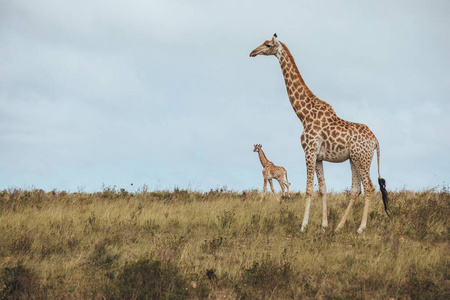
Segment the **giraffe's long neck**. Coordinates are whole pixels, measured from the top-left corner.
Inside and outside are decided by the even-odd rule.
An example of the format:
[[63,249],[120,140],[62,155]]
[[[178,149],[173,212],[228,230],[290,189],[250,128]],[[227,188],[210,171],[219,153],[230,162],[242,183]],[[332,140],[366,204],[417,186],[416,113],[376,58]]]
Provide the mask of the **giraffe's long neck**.
[[289,50],[285,44],[281,43],[282,48],[277,55],[285,81],[286,87],[290,102],[295,112],[304,126],[305,127],[314,121],[314,117],[311,111],[317,107],[325,105],[329,110],[329,114],[335,114],[330,105],[317,98],[307,86],[304,81]]
[[263,168],[267,166],[267,165],[271,163],[266,157],[262,149],[261,148],[258,152],[261,164],[262,164]]

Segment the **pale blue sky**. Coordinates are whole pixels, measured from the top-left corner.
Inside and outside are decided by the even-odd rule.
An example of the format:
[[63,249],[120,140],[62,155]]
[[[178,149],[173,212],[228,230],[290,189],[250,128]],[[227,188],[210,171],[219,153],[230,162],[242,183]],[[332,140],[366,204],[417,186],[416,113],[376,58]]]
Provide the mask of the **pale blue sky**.
[[[261,189],[263,180],[259,161],[252,144],[260,143],[271,161],[286,168],[293,190],[304,192],[306,181],[304,154],[299,140],[303,127],[290,106],[278,62],[275,57],[250,58],[248,53],[275,33],[288,46],[306,83],[319,98],[331,104],[342,119],[367,124],[381,143],[381,174],[387,181],[388,189],[407,189],[420,190],[450,184],[450,117],[450,1],[262,1],[105,1],[0,0],[0,189],[17,188],[26,189],[99,191],[105,186],[135,190],[145,185],[151,190],[177,187],[203,191],[225,186],[232,190]],[[339,164],[324,163],[328,191],[341,191],[350,187],[351,179],[349,162]],[[376,159],[372,164],[372,180],[376,182]]]

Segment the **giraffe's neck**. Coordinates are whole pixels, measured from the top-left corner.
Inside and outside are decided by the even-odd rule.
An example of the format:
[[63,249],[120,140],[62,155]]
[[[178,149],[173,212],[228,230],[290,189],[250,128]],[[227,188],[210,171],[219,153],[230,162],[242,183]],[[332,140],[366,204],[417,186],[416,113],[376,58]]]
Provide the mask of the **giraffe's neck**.
[[268,164],[269,166],[270,162],[266,157],[262,149],[261,148],[258,152],[261,164],[262,164],[263,168],[265,168]]
[[319,107],[327,109],[330,115],[335,115],[335,114],[331,106],[325,102],[317,98],[307,86],[304,81],[289,50],[285,44],[281,43],[281,50],[276,55],[279,61],[285,81],[287,91],[290,102],[295,112],[304,126],[305,127],[314,121],[314,110]]

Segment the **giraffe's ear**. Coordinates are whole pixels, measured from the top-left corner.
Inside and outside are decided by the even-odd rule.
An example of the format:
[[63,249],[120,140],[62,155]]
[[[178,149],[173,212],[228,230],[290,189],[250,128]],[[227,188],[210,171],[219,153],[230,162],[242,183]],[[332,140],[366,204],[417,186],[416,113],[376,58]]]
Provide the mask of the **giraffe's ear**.
[[273,40],[275,46],[276,44],[278,47],[279,43],[279,42],[277,38],[277,34],[275,33],[272,40]]

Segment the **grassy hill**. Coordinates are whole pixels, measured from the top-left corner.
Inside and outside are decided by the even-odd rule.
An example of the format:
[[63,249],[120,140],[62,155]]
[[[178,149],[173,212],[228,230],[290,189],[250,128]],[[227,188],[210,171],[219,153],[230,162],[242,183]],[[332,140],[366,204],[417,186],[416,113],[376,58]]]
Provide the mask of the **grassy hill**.
[[449,245],[450,195],[448,190],[416,192],[402,191],[390,193],[391,220],[385,215],[379,192],[373,198],[367,228],[360,236],[356,232],[361,219],[363,201],[360,195],[342,233],[333,232],[347,205],[346,193],[330,194],[328,198],[330,229],[324,232],[321,228],[321,204],[318,194],[314,197],[311,209],[310,224],[306,233],[300,233],[300,227],[304,209],[304,194],[296,193],[278,203],[272,195],[260,202],[258,191],[233,192],[222,189],[205,193],[176,189],[172,191],[148,191],[144,189],[134,193],[114,188],[106,188],[100,193],[67,193],[63,191],[45,192],[41,190],[5,190],[0,193],[0,299],[20,298],[29,299],[205,299],[321,299],[450,299]]

